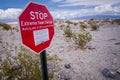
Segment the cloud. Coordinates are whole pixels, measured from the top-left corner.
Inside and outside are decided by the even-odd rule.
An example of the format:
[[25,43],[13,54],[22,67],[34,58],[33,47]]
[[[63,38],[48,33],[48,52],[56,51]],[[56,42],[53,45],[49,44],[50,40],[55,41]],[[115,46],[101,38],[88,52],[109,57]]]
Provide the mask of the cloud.
[[53,2],[59,2],[63,0],[61,0],[50,0]]
[[51,13],[55,19],[72,19],[73,17],[73,19],[82,17],[87,16],[103,15],[120,15],[120,6],[114,6],[113,8],[113,6],[109,4],[104,4],[106,5],[102,5],[91,8],[81,9],[69,10],[71,9],[63,10],[65,9],[61,10],[51,11]]
[[0,19],[17,19],[17,18],[22,11],[22,9],[13,8],[9,8],[5,10],[0,9]]
[[93,10],[95,9],[81,9],[77,10],[63,10],[51,11],[52,16],[56,19],[68,19],[77,18],[85,16],[92,16],[93,14],[96,15],[95,11]]
[[[104,5],[99,5],[95,7],[91,8],[81,9],[80,8],[76,9],[66,9],[54,10],[50,11],[54,18],[55,19],[73,19],[85,16],[89,16],[100,15],[105,15],[103,14],[108,15],[120,15],[120,6],[113,6],[109,4],[102,4]],[[1,17],[0,15],[0,20],[7,19],[5,20],[13,19],[17,19],[19,15],[22,11],[22,9],[16,8],[9,8],[5,10],[0,9],[0,13]]]
[[101,12],[104,12],[113,11],[113,7],[109,4],[105,4],[105,5],[96,6],[95,9],[95,11],[103,13]]
[[112,7],[113,6],[109,4],[105,4],[105,5],[96,6],[95,9],[96,12],[103,13],[107,12],[111,13],[110,12],[112,13],[115,12],[113,13],[120,12],[120,6]]
[[[61,3],[62,4],[58,6],[60,7],[69,6],[78,6],[82,5],[87,6],[94,6],[99,5],[108,4],[112,5],[118,3],[120,3],[120,0],[68,0],[62,1],[64,0],[59,0],[57,1]],[[52,0],[54,1],[56,0]]]
[[114,12],[119,12],[120,14],[120,6],[116,7],[114,7]]

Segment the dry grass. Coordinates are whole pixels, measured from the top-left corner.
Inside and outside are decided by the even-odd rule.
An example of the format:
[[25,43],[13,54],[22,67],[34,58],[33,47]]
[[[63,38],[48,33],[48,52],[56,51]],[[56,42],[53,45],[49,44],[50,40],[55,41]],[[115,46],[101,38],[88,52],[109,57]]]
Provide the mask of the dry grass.
[[[40,65],[41,67],[40,62],[40,60],[39,55],[37,55],[22,47],[21,46],[21,51],[19,52],[17,56],[10,55],[9,52],[4,59],[1,59],[0,64],[0,80],[42,80],[41,70]],[[58,64],[57,64],[60,59],[56,56],[51,56],[47,55],[48,63],[50,63],[50,64],[55,66],[53,67],[57,67]],[[54,76],[54,71],[51,70],[49,73],[49,79],[52,80],[53,80]],[[55,62],[51,64],[50,62]],[[1,58],[1,54],[0,56]]]
[[90,33],[86,31],[82,31],[81,33],[76,34],[74,33],[72,37],[72,38],[75,44],[76,44],[82,48],[85,48],[88,42],[90,42],[92,39],[92,37]]
[[2,27],[4,31],[5,30],[10,30],[11,28],[12,27],[8,24],[4,23],[0,23],[0,27]]
[[66,37],[71,37],[72,35],[72,30],[71,30],[69,25],[64,29],[64,33]]

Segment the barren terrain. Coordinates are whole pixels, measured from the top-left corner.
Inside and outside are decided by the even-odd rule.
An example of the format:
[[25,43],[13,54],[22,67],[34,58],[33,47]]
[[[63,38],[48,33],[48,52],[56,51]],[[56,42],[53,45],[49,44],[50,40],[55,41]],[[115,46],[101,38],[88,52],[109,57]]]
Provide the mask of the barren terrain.
[[[58,66],[61,68],[55,72],[55,76],[58,76],[59,80],[112,80],[111,78],[107,78],[102,75],[101,71],[106,68],[107,68],[114,71],[115,73],[120,67],[120,25],[116,23],[104,22],[106,21],[99,20],[95,20],[98,22],[95,22],[99,25],[99,29],[94,31],[92,31],[88,23],[88,21],[71,21],[72,23],[70,24],[65,21],[56,21],[54,25],[55,25],[55,34],[51,44],[49,48],[46,49],[48,54],[52,56],[53,55],[57,55],[61,60],[58,64]],[[18,28],[18,23],[9,23],[12,27],[14,29],[8,31],[0,29],[0,55],[5,56],[5,54],[9,52],[10,53],[16,56],[20,49],[18,48],[21,46],[20,35]],[[85,49],[82,49],[71,40],[65,36],[64,31],[64,27],[68,24],[73,32],[79,33],[80,31],[80,26],[82,23],[80,22],[82,22],[87,26],[86,31],[90,32],[90,33],[92,36],[92,40],[87,44]],[[66,68],[65,65],[69,65],[69,68]],[[63,25],[63,28],[61,28],[61,25]]]

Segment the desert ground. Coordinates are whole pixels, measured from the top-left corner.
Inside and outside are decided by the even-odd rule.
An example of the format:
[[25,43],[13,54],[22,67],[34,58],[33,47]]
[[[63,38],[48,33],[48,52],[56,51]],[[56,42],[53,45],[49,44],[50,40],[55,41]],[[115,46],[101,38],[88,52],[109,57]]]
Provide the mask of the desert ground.
[[[109,69],[113,75],[119,74],[120,72],[119,69],[120,71],[120,24],[116,22],[113,22],[113,20],[85,20],[76,21],[70,20],[72,21],[55,21],[54,25],[55,33],[55,34],[51,43],[51,44],[46,50],[48,55],[52,56],[56,55],[60,60],[56,67],[52,67],[53,64],[48,63],[48,68],[50,72],[51,70],[49,69],[52,69],[54,73],[53,78],[53,80],[120,80],[120,79],[119,75],[116,77],[105,77],[102,73],[103,70],[105,69]],[[4,29],[0,28],[0,54],[1,58],[4,58],[5,57],[7,53],[9,53],[13,55],[17,55],[17,54],[20,50],[20,46],[22,46],[20,39],[20,35],[17,22],[13,22],[15,23],[7,23],[13,28],[10,30],[2,30]],[[74,42],[71,38],[72,37],[67,37],[64,32],[65,29],[68,25],[73,33],[78,33],[82,31],[80,27],[82,27],[79,25],[84,25],[86,26],[84,30],[90,33],[92,37],[92,39],[86,44],[84,48],[82,48]],[[95,30],[92,30],[91,28],[90,21],[91,21],[92,24],[95,24],[100,27],[99,28]],[[59,66],[59,70],[58,68]]]

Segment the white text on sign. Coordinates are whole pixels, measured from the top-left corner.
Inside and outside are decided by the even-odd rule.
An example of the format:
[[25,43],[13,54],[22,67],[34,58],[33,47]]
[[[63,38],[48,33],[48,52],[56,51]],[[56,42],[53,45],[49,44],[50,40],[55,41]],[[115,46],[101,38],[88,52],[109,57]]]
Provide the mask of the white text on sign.
[[32,21],[33,22],[26,21],[22,21],[20,22],[21,26],[31,26],[35,25],[33,26],[38,25],[44,25],[42,24],[50,25],[54,23],[51,21],[36,21],[38,22]]
[[44,20],[48,17],[47,13],[39,12],[30,11],[30,19],[33,20],[37,19],[38,20]]

